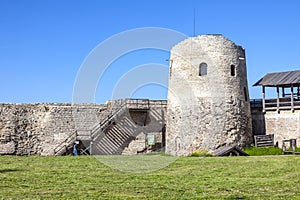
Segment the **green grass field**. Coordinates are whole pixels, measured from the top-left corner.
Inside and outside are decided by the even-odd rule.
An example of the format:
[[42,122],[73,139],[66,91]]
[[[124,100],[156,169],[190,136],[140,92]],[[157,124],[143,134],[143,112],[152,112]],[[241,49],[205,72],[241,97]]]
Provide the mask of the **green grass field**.
[[[0,156],[0,198],[5,199],[300,199],[300,156],[232,157],[209,157],[205,158],[197,157],[183,157],[176,160],[167,167],[160,170],[148,173],[128,173],[110,168],[100,162],[92,156],[85,156],[73,157],[69,156],[61,157],[50,157],[28,156],[19,157],[15,156]],[[162,155],[155,155],[156,158]]]

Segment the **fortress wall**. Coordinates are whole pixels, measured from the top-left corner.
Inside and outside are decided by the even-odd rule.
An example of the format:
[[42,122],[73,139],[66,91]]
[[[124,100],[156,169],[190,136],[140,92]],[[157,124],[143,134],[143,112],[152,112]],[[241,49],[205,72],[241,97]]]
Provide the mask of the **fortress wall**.
[[[85,104],[74,105],[68,104],[0,104],[0,154],[28,155],[32,154],[43,155],[53,155],[53,149],[76,130],[90,130],[94,125],[103,120],[112,113],[118,109],[124,104],[124,100],[118,100],[116,101],[110,101],[106,104],[93,104],[89,105]],[[142,151],[146,148],[146,141],[147,135],[155,135],[156,143],[163,145],[163,137],[162,132],[166,123],[167,101],[149,101],[150,108],[147,113],[146,125],[142,124],[145,115],[127,111],[124,116],[127,120],[122,120],[119,125],[123,130],[132,130],[133,139],[123,151],[122,154],[130,154]],[[300,146],[300,110],[295,110],[294,114],[289,110],[279,112],[268,112],[264,114],[260,111],[252,109],[253,134],[275,134],[275,140],[281,148],[283,139],[297,139],[297,145]],[[209,112],[200,112],[199,116],[190,115],[184,115],[177,117],[171,113],[170,116],[175,116],[173,120],[179,124],[184,122],[189,123],[185,126],[188,132],[194,129],[200,130],[204,132],[209,131],[209,127],[210,122],[205,123],[204,118],[218,118],[218,109],[222,109],[222,104],[218,107],[213,108],[209,102],[203,102],[201,108]],[[227,116],[236,109],[233,102],[227,102],[226,105],[228,111]],[[233,120],[226,126],[229,130],[232,125],[233,131],[237,123]],[[136,107],[144,106],[144,104],[140,104]],[[185,117],[184,121],[179,117]],[[182,141],[174,141],[178,143]],[[227,138],[228,142],[231,139]]]
[[[98,123],[102,121],[121,107],[126,102],[123,100],[107,101],[107,104],[79,104],[75,105],[58,103],[58,104],[49,103],[27,104],[0,104],[0,155],[10,154],[15,155],[30,155],[34,154],[41,155],[53,155],[55,146],[56,147],[76,131],[89,131]],[[156,141],[161,144],[162,136],[161,138],[162,129],[165,123],[166,101],[149,101],[150,109],[148,112],[148,124],[139,126],[134,124],[134,122],[128,111],[125,117],[131,122],[129,123],[120,124],[127,130],[132,129],[135,137],[124,152],[131,153],[141,149],[141,144],[145,146],[145,139],[147,134],[151,134],[156,135]]]
[[264,116],[265,116],[265,120],[266,134],[274,134],[274,143],[278,143],[279,147],[282,147],[282,140],[287,139],[297,139],[297,145],[299,148],[300,144],[300,110],[295,110],[293,114],[290,109],[285,111],[280,111],[280,113],[274,112],[266,112]]
[[45,155],[49,155],[53,154],[53,149],[76,130],[79,129],[89,129],[91,125],[95,124],[102,118],[108,114],[104,111],[108,109],[106,105],[76,105],[72,106],[71,104],[0,104],[0,154],[6,154],[27,155],[32,154]]
[[297,146],[300,147],[300,110],[296,110],[292,113],[291,110],[281,110],[279,114],[277,111],[268,111],[264,113],[260,110],[253,108],[251,111],[252,115],[253,135],[257,135],[274,134],[274,142],[276,146],[276,142],[281,149],[282,145],[282,140],[291,139],[297,139]]

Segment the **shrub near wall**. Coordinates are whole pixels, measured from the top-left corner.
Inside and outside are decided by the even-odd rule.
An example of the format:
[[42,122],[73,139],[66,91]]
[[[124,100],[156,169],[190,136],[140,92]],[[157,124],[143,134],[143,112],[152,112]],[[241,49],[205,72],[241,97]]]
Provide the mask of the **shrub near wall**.
[[214,156],[207,151],[203,149],[200,149],[195,151],[190,155],[193,157],[211,157]]
[[281,149],[277,147],[269,147],[261,148],[253,147],[248,147],[250,148],[246,148],[244,151],[251,156],[255,156],[272,155],[282,155],[283,153],[282,149]]

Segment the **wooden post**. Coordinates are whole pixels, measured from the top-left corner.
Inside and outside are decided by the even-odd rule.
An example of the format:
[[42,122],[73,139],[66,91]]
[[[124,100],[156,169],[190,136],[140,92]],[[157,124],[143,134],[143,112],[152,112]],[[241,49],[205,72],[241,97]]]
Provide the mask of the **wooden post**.
[[282,88],[282,97],[285,97],[285,93],[284,86]]
[[262,86],[262,99],[263,97],[262,101],[263,107],[263,112],[265,112],[266,108],[265,110],[266,106],[265,108],[265,86]]
[[280,105],[279,92],[279,87],[278,85],[276,89],[277,95],[277,113],[281,112],[280,111],[279,109]]
[[294,98],[293,85],[291,85],[291,111],[294,112]]
[[90,155],[93,155],[92,149],[93,147],[93,141],[90,141]]

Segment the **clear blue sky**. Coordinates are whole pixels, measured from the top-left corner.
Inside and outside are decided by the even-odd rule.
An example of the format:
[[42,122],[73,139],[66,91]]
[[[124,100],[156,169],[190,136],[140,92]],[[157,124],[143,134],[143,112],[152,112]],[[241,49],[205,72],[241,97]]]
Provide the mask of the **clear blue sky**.
[[[252,85],[266,73],[271,72],[294,70],[300,69],[300,11],[300,0],[253,0],[249,1],[233,0],[0,0],[0,102],[23,103],[46,102],[72,102],[73,86],[79,69],[84,60],[97,45],[113,35],[130,29],[146,27],[159,27],[171,29],[181,32],[189,36],[193,36],[193,22],[194,8],[196,12],[196,35],[212,33],[219,33],[245,48],[247,56],[248,78],[251,98],[261,98],[260,88],[253,88]],[[153,50],[145,50],[128,54],[115,61],[112,66],[100,80],[96,95],[96,103],[103,103],[110,98],[115,84],[128,70],[144,63],[160,63],[167,66],[165,59],[169,56],[168,52]],[[148,85],[135,92],[133,97],[166,99],[166,89],[156,85]]]

